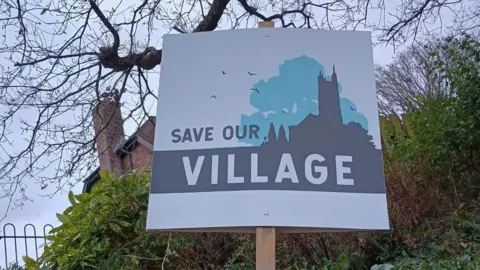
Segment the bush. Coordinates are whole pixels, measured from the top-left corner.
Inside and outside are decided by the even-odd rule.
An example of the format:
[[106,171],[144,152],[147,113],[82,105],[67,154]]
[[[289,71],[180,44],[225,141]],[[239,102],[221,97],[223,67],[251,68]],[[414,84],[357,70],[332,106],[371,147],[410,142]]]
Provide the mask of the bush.
[[[102,173],[102,179],[90,194],[69,195],[72,205],[62,214],[57,215],[63,224],[54,229],[55,236],[50,238],[51,243],[38,262],[27,260],[28,270],[38,270],[39,265],[43,266],[42,270],[53,269],[211,269],[245,270],[255,268],[255,244],[253,235],[241,234],[207,233],[153,233],[144,231],[148,197],[148,177],[138,173],[116,180],[111,175]],[[277,248],[277,268],[282,269],[368,269],[375,264],[389,262],[393,263],[402,269],[428,263],[432,258],[436,262],[447,259],[446,263],[458,263],[449,259],[449,256],[464,260],[466,254],[473,260],[478,248],[475,240],[480,236],[480,220],[470,219],[466,221],[459,221],[450,226],[435,226],[435,230],[425,226],[416,230],[390,232],[303,234],[288,234],[279,236]]]
[[146,224],[146,211],[148,203],[149,175],[145,174],[132,174],[116,181],[110,174],[102,173],[102,179],[90,194],[73,195],[70,191],[68,197],[72,205],[61,214],[56,215],[63,224],[53,230],[54,236],[48,239],[52,243],[44,249],[40,263],[54,269],[147,269],[161,264],[167,245],[166,239],[147,232],[145,228]]
[[56,214],[62,224],[51,231],[55,235],[47,239],[52,242],[47,246],[38,262],[29,259],[27,263],[30,269],[37,269],[40,265],[49,269],[133,269],[217,269],[219,265],[229,269],[236,269],[234,265],[247,265],[252,261],[245,254],[251,251],[252,239],[251,235],[213,234],[154,233],[145,231],[149,191],[149,172],[137,173],[132,172],[129,176],[116,179],[109,173],[101,172],[101,179],[89,194],[74,195],[71,193],[67,194],[71,204],[62,214]]
[[[430,99],[419,100],[420,108],[413,108],[408,112],[411,119],[410,123],[414,136],[406,140],[402,140],[394,150],[395,161],[408,165],[410,173],[420,173],[424,183],[431,185],[437,185],[449,199],[458,204],[473,199],[477,199],[479,189],[480,169],[480,43],[466,36],[460,39],[447,38],[442,46],[430,54],[435,61],[435,68],[432,72],[441,77],[443,83],[448,85],[448,91]],[[446,54],[448,61],[444,60]]]
[[442,233],[435,231],[418,230],[412,234],[409,234],[410,242],[407,249],[403,250],[401,255],[396,257],[390,264],[396,269],[456,269],[479,269],[480,265],[480,244],[478,240],[480,236],[480,216],[470,216],[472,217],[453,218],[449,228]]
[[21,270],[25,270],[25,268],[21,266],[20,266],[16,263],[12,263],[14,264],[11,264],[5,269],[2,267],[0,267],[0,270]]

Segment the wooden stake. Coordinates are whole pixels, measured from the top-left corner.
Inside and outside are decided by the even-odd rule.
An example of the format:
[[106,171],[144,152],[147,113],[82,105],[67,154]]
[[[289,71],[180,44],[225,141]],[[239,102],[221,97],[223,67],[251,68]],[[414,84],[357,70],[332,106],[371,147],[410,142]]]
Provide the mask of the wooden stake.
[[258,27],[259,28],[274,28],[275,26],[274,22],[272,21],[262,21],[264,22],[259,22]]
[[[256,229],[256,270],[276,270],[276,232],[275,228],[271,227],[260,227]],[[274,21],[264,21],[258,23],[258,28],[274,28],[275,26]]]
[[260,227],[256,229],[256,270],[275,270],[276,264],[276,235],[275,228],[268,228]]

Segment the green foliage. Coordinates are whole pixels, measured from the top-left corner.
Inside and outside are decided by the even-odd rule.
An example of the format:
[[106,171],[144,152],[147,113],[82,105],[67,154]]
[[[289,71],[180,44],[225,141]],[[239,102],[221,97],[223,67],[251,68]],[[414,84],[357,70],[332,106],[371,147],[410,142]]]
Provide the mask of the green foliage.
[[153,234],[146,231],[146,211],[148,203],[149,183],[149,174],[131,174],[118,180],[114,179],[110,174],[101,173],[102,180],[93,189],[92,193],[76,195],[72,193],[67,194],[72,205],[63,212],[56,215],[63,224],[52,230],[53,235],[47,239],[52,242],[45,250],[41,258],[40,263],[53,269],[144,269],[161,264],[162,258],[167,245],[165,238],[157,237]]
[[480,237],[480,216],[477,216],[464,219],[456,219],[452,222],[450,227],[442,233],[434,232],[429,232],[425,230],[420,230],[411,235],[412,242],[402,251],[403,255],[395,258],[390,264],[396,266],[392,269],[466,269],[479,269],[480,265],[480,243],[478,240]]
[[422,107],[413,109],[409,112],[414,138],[403,140],[395,150],[396,154],[400,161],[411,163],[422,166],[421,170],[425,177],[437,183],[452,196],[468,199],[476,196],[479,191],[475,187],[478,182],[480,168],[480,44],[476,41],[467,37],[460,39],[446,39],[444,44],[430,54],[435,61],[435,68],[432,72],[441,78],[443,83],[448,85],[448,90],[431,99],[419,100]]
[[[19,264],[14,263],[12,264],[10,264],[5,270],[27,270],[23,267],[18,265]],[[2,267],[0,267],[0,270],[4,270],[5,269]]]

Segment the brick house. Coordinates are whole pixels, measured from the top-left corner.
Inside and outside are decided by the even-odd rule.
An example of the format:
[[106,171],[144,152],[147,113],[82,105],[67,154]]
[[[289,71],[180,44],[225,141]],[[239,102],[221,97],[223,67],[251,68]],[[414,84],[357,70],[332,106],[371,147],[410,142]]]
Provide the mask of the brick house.
[[135,169],[151,169],[155,128],[155,116],[150,116],[130,137],[126,138],[123,126],[123,120],[120,106],[117,100],[104,96],[103,100],[98,103],[94,109],[93,114],[94,128],[96,136],[95,146],[99,159],[99,167],[92,172],[84,181],[83,192],[89,193],[92,188],[100,179],[99,171],[112,171],[118,178],[125,172]]

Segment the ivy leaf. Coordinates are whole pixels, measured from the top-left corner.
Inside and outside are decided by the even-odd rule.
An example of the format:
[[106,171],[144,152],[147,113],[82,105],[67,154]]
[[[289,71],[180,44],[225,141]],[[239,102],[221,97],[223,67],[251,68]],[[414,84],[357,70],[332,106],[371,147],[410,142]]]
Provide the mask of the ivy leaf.
[[55,240],[55,236],[51,235],[47,235],[46,237],[45,235],[45,239],[49,241],[54,241]]
[[121,227],[117,224],[113,223],[109,223],[110,228],[117,233],[119,233],[121,231]]
[[70,218],[69,220],[68,216],[58,213],[56,215],[59,221],[61,221],[63,223],[68,223],[70,222]]
[[89,194],[87,193],[83,193],[85,194],[79,194],[74,196],[77,201],[79,202],[83,202],[87,201]]
[[124,227],[128,227],[132,225],[130,223],[126,221],[121,220],[117,222],[121,225],[120,226]]
[[69,200],[72,205],[75,205],[76,203],[75,197],[72,191],[70,190],[68,194],[68,198]]
[[171,247],[167,247],[167,249],[165,251],[165,255],[168,256],[173,255],[174,254],[170,248]]

